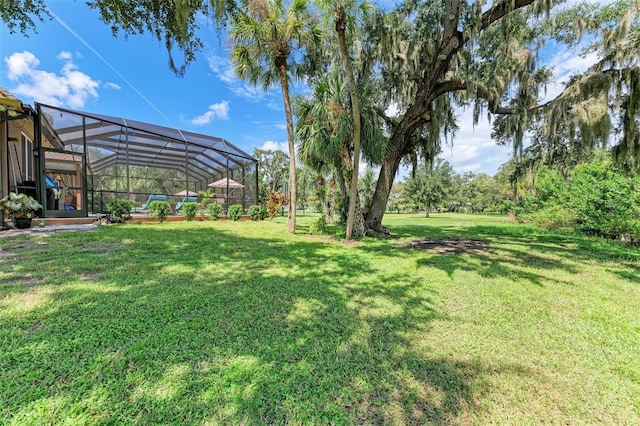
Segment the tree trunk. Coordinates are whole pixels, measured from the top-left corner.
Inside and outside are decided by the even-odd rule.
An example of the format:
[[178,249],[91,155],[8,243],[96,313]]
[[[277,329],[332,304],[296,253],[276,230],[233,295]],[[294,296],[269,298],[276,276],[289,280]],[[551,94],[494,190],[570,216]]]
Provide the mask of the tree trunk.
[[406,144],[397,141],[398,137],[392,139],[391,144],[397,148],[388,153],[383,160],[378,180],[371,204],[370,208],[367,213],[365,219],[367,227],[378,232],[388,232],[381,224],[386,208],[392,187],[395,175],[398,169],[403,156],[402,151]]
[[321,207],[321,213],[325,218],[329,223],[330,221],[329,210],[329,206],[326,200],[327,198],[326,184],[325,177],[319,174],[317,174],[315,178],[316,185],[318,197],[318,201]]
[[328,217],[328,222],[332,223],[334,222],[336,199],[335,176],[332,176],[329,183],[329,196],[327,205]]
[[289,207],[287,225],[287,232],[294,234],[296,222],[296,177],[295,158],[294,131],[292,113],[289,92],[287,72],[286,65],[280,65],[279,69],[285,112],[288,137],[289,159]]
[[353,121],[353,162],[348,212],[347,217],[345,239],[350,240],[354,229],[354,225],[356,210],[356,204],[358,196],[357,189],[360,150],[361,122],[359,102],[353,70],[351,64],[351,59],[349,55],[346,43],[345,31],[347,22],[344,8],[337,10],[336,17],[336,27],[344,69],[347,78],[351,102]]
[[353,235],[359,237],[363,237],[366,235],[367,229],[366,223],[364,217],[361,207],[357,206],[355,214],[354,219]]

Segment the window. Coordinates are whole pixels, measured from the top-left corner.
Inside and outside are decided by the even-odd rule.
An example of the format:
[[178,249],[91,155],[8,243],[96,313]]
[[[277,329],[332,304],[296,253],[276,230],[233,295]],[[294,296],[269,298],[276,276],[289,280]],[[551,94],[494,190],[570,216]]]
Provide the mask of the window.
[[22,166],[23,164],[22,176],[24,181],[33,181],[34,179],[33,164],[34,160],[33,155],[33,143],[31,139],[23,133],[21,136],[22,158]]

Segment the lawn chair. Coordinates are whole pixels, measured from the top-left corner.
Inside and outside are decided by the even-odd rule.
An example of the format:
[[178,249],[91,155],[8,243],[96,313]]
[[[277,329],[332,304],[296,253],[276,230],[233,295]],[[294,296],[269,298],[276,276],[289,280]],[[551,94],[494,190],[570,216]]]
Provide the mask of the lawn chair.
[[149,195],[148,199],[142,207],[135,207],[132,209],[132,213],[137,213],[146,212],[150,203],[153,201],[166,201],[167,196],[165,195]]
[[177,214],[185,202],[195,202],[197,201],[197,197],[193,196],[188,196],[190,197],[185,197],[175,205],[175,211]]

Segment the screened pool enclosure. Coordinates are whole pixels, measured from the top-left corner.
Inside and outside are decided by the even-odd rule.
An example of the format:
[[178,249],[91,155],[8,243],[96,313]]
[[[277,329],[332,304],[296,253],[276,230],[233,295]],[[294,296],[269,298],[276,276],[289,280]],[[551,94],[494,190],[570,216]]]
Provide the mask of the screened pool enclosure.
[[[84,216],[90,213],[105,212],[107,203],[115,199],[128,199],[142,207],[151,195],[163,195],[173,205],[183,202],[188,194],[201,202],[204,190],[212,201],[222,204],[225,212],[230,205],[241,204],[245,210],[258,201],[257,160],[224,139],[117,117],[77,111],[36,103],[38,135],[36,158],[42,171],[41,199],[46,199],[45,217]],[[209,185],[224,179],[232,184],[213,186]],[[73,204],[69,209],[66,200],[72,200]]]

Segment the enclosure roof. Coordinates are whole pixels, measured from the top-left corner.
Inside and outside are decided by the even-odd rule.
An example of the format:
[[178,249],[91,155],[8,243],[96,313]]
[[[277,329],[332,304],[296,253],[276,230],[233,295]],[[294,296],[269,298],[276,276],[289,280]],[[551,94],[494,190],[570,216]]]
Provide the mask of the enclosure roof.
[[258,162],[254,158],[222,138],[116,117],[72,110],[41,104],[36,104],[42,113],[42,117],[55,130],[55,135],[49,136],[65,147],[76,144],[81,145],[86,140],[87,146],[100,148],[109,152],[110,154],[91,163],[91,168],[94,173],[114,164],[126,164],[134,166],[175,169],[183,172],[196,179],[206,179],[216,173],[226,174],[227,166],[230,168],[250,162]]

